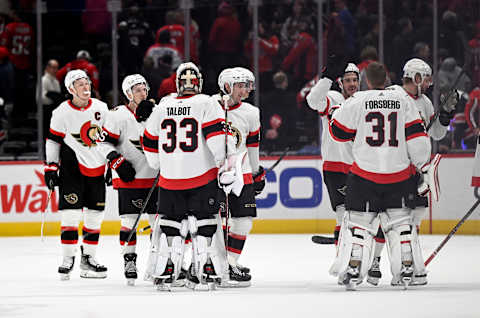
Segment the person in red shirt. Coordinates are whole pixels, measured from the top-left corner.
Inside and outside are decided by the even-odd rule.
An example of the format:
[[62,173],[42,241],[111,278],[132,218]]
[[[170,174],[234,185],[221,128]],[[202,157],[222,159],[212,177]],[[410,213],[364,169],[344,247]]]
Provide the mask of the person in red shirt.
[[[267,33],[264,27],[264,23],[259,22],[258,30],[259,52],[259,64],[260,86],[262,90],[267,90],[272,88],[272,77],[274,73],[273,64],[273,60],[278,53],[279,49],[279,38],[275,35],[268,37]],[[250,32],[249,38],[245,44],[245,54],[249,59],[252,70],[253,68],[253,36]]]
[[471,58],[471,66],[472,75],[473,87],[480,86],[480,21],[478,21],[475,26],[476,31],[476,35],[468,42],[469,48],[470,46]]
[[284,59],[281,66],[282,70],[287,71],[291,70],[293,67],[293,77],[297,82],[297,88],[301,88],[304,84],[312,79],[316,74],[318,70],[317,68],[318,58],[317,56],[318,52],[317,46],[314,39],[310,34],[305,31],[308,29],[308,21],[302,20],[298,25],[299,32],[296,36],[296,41]]
[[475,149],[476,138],[480,133],[480,88],[477,87],[470,92],[468,102],[465,107],[464,114],[464,118],[468,126],[463,139],[465,146],[469,149]]
[[56,76],[59,82],[63,82],[63,79],[70,70],[80,69],[85,71],[91,80],[93,85],[93,89],[97,98],[100,98],[99,89],[99,72],[96,66],[88,61],[91,59],[89,52],[84,50],[80,50],[76,55],[76,59],[68,63],[64,66],[57,72]]
[[162,98],[165,96],[169,95],[169,94],[177,92],[175,80],[176,78],[176,72],[173,72],[170,77],[167,78],[163,80],[158,90],[158,98]]
[[218,6],[218,16],[215,20],[209,34],[208,45],[212,54],[211,58],[213,70],[217,75],[222,70],[237,64],[237,60],[241,43],[242,27],[236,15],[235,9],[230,4],[224,1]]

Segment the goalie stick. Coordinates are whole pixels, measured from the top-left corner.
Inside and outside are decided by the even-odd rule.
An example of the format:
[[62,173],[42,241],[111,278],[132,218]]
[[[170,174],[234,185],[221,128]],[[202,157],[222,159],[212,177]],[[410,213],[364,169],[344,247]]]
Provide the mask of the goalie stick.
[[427,266],[433,259],[448,241],[457,231],[461,225],[465,222],[468,217],[473,213],[480,203],[480,198],[479,198],[465,215],[450,232],[440,244],[433,252],[430,256],[425,262],[424,265]]

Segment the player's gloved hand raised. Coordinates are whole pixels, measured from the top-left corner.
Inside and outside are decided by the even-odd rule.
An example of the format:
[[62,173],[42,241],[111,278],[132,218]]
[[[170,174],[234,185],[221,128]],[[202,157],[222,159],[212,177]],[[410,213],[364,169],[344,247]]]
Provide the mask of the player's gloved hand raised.
[[253,175],[253,179],[254,181],[253,185],[255,193],[255,196],[260,195],[263,190],[265,186],[266,182],[265,180],[266,172],[262,166],[260,166],[258,172]]
[[44,175],[45,183],[49,190],[54,190],[55,186],[57,186],[60,184],[60,180],[58,172],[58,164],[56,163],[46,163],[44,167]]
[[111,169],[116,171],[120,179],[125,182],[129,182],[134,181],[136,172],[131,163],[122,156],[122,155],[115,151],[111,151],[107,156],[108,161],[109,159],[109,166]]
[[440,123],[444,126],[448,126],[449,125],[451,120],[454,116],[456,110],[456,106],[460,98],[459,94],[457,90],[453,89],[453,90],[443,94],[440,97],[440,102],[442,106],[442,107],[439,114],[439,119]]
[[441,110],[439,114],[439,122],[444,126],[449,126],[450,122],[453,118],[455,113],[455,111],[449,112],[451,113],[444,111],[446,110]]
[[154,104],[151,100],[144,100],[142,101],[141,101],[137,108],[135,112],[136,114],[136,118],[137,122],[141,122],[146,121],[152,112],[155,105]]

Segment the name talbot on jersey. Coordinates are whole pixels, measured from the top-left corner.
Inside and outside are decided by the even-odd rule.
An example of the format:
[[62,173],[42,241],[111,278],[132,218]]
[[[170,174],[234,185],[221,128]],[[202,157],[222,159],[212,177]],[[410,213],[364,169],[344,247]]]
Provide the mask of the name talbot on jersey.
[[167,116],[181,116],[190,115],[190,106],[187,106],[183,107],[167,107]]
[[383,109],[381,108],[388,109],[400,109],[400,101],[390,100],[370,100],[365,102],[365,108],[366,110],[371,109]]

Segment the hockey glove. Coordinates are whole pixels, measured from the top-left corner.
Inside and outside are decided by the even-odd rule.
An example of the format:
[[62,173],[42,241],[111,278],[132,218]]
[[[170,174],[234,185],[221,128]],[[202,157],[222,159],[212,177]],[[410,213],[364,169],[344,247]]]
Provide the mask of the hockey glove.
[[253,181],[254,181],[253,185],[255,193],[255,196],[260,195],[264,188],[266,183],[265,179],[266,173],[266,172],[262,166],[260,166],[258,171],[257,173],[253,175]]
[[137,122],[141,122],[146,121],[152,112],[155,105],[154,104],[151,100],[143,100],[138,106],[136,110],[136,118]]
[[430,191],[431,196],[434,201],[438,201],[440,193],[440,186],[438,176],[438,167],[441,156],[437,154],[430,163],[423,166],[420,172],[418,172],[419,176],[418,181],[418,194],[422,196],[426,196]]
[[444,111],[446,110],[441,110],[438,118],[441,125],[445,126],[449,126],[450,122],[453,118],[455,114],[455,111],[449,112],[451,113]]
[[109,166],[111,169],[116,171],[120,179],[124,182],[130,182],[134,180],[136,172],[131,163],[116,151],[113,151],[108,154],[107,158],[109,161]]
[[113,182],[112,181],[112,171],[110,167],[109,167],[106,172],[105,175],[105,182],[106,186],[112,186]]
[[46,163],[44,167],[44,175],[45,183],[49,190],[54,190],[55,186],[58,186],[60,183],[60,179],[58,173],[58,168],[59,168],[57,163]]

